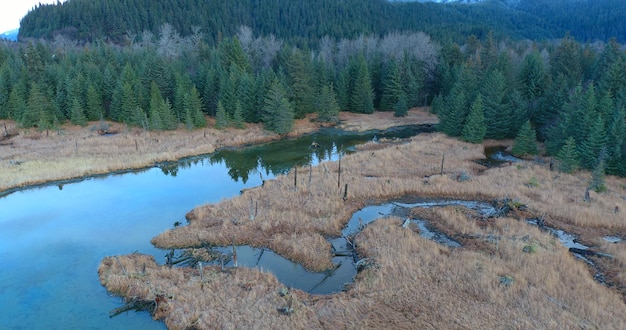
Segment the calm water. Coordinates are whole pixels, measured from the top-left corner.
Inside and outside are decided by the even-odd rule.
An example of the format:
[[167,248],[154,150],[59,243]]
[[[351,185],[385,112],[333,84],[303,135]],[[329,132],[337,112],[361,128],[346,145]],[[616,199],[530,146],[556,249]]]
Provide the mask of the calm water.
[[[357,135],[331,130],[297,139],[285,140],[261,146],[234,150],[224,150],[209,156],[192,158],[176,163],[134,172],[86,179],[79,182],[21,190],[0,198],[0,329],[165,329],[164,323],[153,321],[148,313],[129,312],[109,319],[109,311],[122,305],[122,298],[110,296],[98,281],[97,268],[103,257],[138,252],[154,255],[158,262],[163,262],[166,251],[155,249],[150,243],[150,239],[179,221],[185,224],[184,215],[194,207],[237,195],[244,188],[260,185],[262,173],[264,180],[290,169],[295,165],[315,164],[328,159],[337,159],[340,154],[348,152],[357,144],[383,137],[406,137],[416,134],[415,126],[387,133],[379,132]],[[309,148],[313,141],[319,143],[320,148]]]

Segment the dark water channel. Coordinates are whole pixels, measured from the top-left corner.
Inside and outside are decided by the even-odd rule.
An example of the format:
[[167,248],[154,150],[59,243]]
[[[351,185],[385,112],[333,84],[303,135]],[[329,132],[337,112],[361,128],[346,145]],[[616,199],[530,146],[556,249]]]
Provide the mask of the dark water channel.
[[[122,304],[120,297],[109,296],[97,279],[97,267],[104,256],[139,252],[154,255],[158,263],[164,263],[166,251],[155,249],[150,243],[151,238],[169,228],[176,222],[184,223],[184,214],[196,206],[235,196],[243,189],[261,185],[261,177],[267,179],[289,170],[295,165],[317,164],[324,161],[339,159],[339,155],[351,152],[356,145],[382,138],[405,138],[434,128],[409,126],[383,132],[375,131],[357,134],[331,129],[296,139],[283,140],[263,145],[237,149],[226,149],[210,155],[194,157],[141,170],[96,177],[23,189],[0,195],[0,329],[165,329],[164,323],[152,321],[148,313],[125,313],[110,319],[108,312]],[[317,288],[307,288],[305,284],[322,282],[316,279],[301,279],[306,283],[284,283],[290,286],[301,287],[308,291],[327,290],[323,283]],[[275,272],[289,271],[300,266],[284,261]],[[244,263],[246,247],[239,247],[240,264]],[[258,263],[259,257],[252,251],[248,254]],[[311,148],[312,141],[319,144],[319,148]],[[266,250],[262,259],[274,253]],[[343,269],[339,268],[333,274],[343,274]]]

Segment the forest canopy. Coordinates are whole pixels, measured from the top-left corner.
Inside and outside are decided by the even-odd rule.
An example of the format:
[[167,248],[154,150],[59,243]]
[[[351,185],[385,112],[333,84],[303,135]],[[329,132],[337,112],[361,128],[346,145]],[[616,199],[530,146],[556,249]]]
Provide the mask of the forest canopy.
[[[176,1],[182,5],[173,7],[173,1],[94,1],[72,0],[60,5],[40,6],[24,19],[25,28],[39,26],[29,21],[48,16],[48,28],[39,37],[17,43],[3,42],[0,46],[0,119],[13,119],[23,128],[56,129],[66,122],[85,126],[89,121],[110,120],[147,130],[205,127],[207,117],[213,117],[216,127],[244,127],[246,123],[263,123],[266,128],[283,135],[291,130],[294,119],[309,116],[321,121],[336,121],[339,110],[357,112],[392,111],[398,116],[404,116],[410,107],[427,106],[440,117],[439,130],[477,144],[484,139],[515,139],[518,154],[528,156],[538,152],[534,143],[543,141],[546,153],[560,160],[563,169],[582,168],[609,174],[626,175],[626,54],[618,39],[596,35],[582,39],[601,41],[581,43],[571,32],[554,39],[543,34],[535,39],[517,39],[521,35],[507,28],[513,26],[528,33],[541,30],[526,29],[511,15],[507,24],[494,10],[516,11],[540,3],[535,0],[520,0],[515,8],[494,0],[474,5],[450,4],[388,3],[384,1],[346,1],[265,1],[263,6],[254,1]],[[464,11],[492,19],[493,31],[484,25],[478,30],[446,26],[447,19]],[[418,19],[429,7],[449,12],[438,14],[444,25]],[[554,20],[545,20],[543,28],[560,26],[567,15],[557,15],[555,4],[543,7],[545,13],[554,9]],[[123,29],[114,24],[115,18],[107,16],[110,10],[122,10],[126,22]],[[194,8],[198,19],[220,21],[215,30],[185,14]],[[425,31],[421,31],[402,27],[410,22],[422,23]],[[68,14],[81,6],[92,5],[94,9]],[[385,22],[390,12],[405,16]],[[576,1],[582,8],[600,1]],[[57,23],[56,17],[64,17],[71,25]],[[210,15],[203,11],[208,7],[217,10]],[[611,6],[622,6],[620,1],[611,1]],[[597,20],[614,17],[607,14]],[[327,14],[328,20],[317,24]],[[607,32],[612,25],[602,25]],[[410,20],[411,10],[417,10]]]

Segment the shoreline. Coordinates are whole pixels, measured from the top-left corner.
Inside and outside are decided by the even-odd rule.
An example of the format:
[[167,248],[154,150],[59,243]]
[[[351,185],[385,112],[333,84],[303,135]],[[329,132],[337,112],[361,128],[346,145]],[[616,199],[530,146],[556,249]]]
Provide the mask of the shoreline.
[[[23,189],[34,188],[58,183],[63,184],[90,178],[151,168],[161,163],[175,162],[185,158],[207,155],[226,147],[237,147],[274,141],[286,137],[295,137],[311,133],[330,125],[317,122],[311,116],[296,121],[293,131],[283,137],[264,130],[261,124],[249,124],[242,130],[230,128],[219,130],[212,127],[215,121],[209,118],[207,128],[190,131],[182,129],[158,132],[145,131],[135,128],[128,129],[121,124],[107,122],[114,134],[106,136],[98,135],[93,128],[101,123],[92,122],[86,127],[66,125],[56,132],[38,132],[32,129],[22,130],[15,128],[15,122],[1,121],[14,135],[0,140],[0,198]],[[395,126],[408,124],[437,123],[438,119],[423,108],[411,109],[407,117],[395,118],[392,112],[379,112],[368,115],[345,113],[340,114],[340,122],[332,126],[349,131],[364,131],[374,129],[384,129]]]

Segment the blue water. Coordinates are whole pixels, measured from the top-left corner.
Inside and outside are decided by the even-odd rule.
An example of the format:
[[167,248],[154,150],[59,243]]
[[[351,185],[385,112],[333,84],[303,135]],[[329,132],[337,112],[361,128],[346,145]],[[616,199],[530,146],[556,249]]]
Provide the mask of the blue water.
[[[108,294],[98,280],[97,269],[103,257],[138,252],[152,255],[163,264],[167,251],[155,249],[150,243],[151,238],[173,226],[175,222],[186,223],[184,215],[195,207],[238,195],[242,189],[261,185],[261,179],[271,179],[274,175],[290,170],[295,165],[316,164],[325,160],[334,160],[357,144],[370,141],[381,132],[353,135],[331,131],[254,147],[234,150],[225,150],[206,157],[195,157],[176,163],[129,173],[89,178],[76,182],[25,189],[0,197],[0,329],[165,329],[163,322],[153,321],[148,313],[127,312],[109,319],[109,312],[123,304],[122,299]],[[283,262],[272,257],[273,252],[266,250],[261,267]],[[326,291],[330,283],[312,286],[311,291]],[[325,274],[317,274],[309,282],[324,280]],[[320,144],[319,148],[309,147],[313,141]],[[283,267],[297,267],[286,263]],[[394,133],[411,135],[404,131]],[[342,268],[337,270],[337,274],[344,272]]]
[[55,186],[20,191],[0,199],[0,329],[165,329],[163,323],[152,321],[148,313],[129,312],[110,319],[107,312],[121,305],[121,298],[109,296],[98,280],[97,267],[104,256],[126,254],[136,251],[153,255],[163,263],[165,252],[154,248],[149,240],[178,221],[185,223],[184,214],[194,207],[209,202],[216,202],[225,197],[237,195],[242,188],[260,185],[260,178],[252,175],[246,183],[232,180],[225,165],[221,163],[210,165],[205,161],[188,168],[179,168],[176,177],[166,175],[157,167],[142,172],[89,179],[76,183],[63,185],[62,190]]

